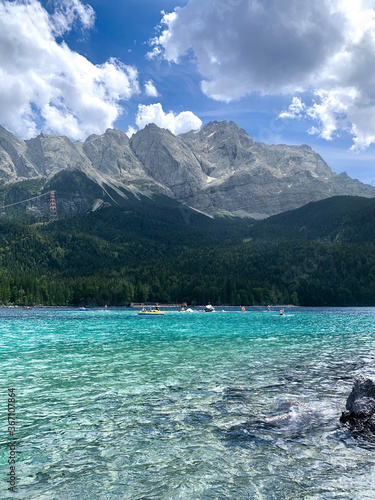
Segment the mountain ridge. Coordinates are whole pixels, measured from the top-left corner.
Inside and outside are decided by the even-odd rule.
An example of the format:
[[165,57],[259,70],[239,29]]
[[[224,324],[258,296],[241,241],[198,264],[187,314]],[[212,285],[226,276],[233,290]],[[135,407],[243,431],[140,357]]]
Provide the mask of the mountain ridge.
[[[145,196],[160,195],[167,196],[211,216],[226,213],[241,217],[260,219],[300,207],[310,202],[335,196],[345,195],[375,197],[375,188],[350,178],[347,174],[335,174],[321,156],[308,146],[268,145],[256,142],[242,129],[233,122],[210,122],[197,131],[191,131],[177,136],[151,123],[130,138],[123,132],[115,129],[108,129],[103,135],[91,135],[83,142],[71,142],[67,137],[42,134],[32,139],[22,140],[0,126],[0,180],[7,184],[33,179],[48,179],[53,189],[53,177],[64,171],[80,171],[105,192],[111,189],[126,198],[128,192]],[[90,199],[91,206],[97,205],[97,199]]]

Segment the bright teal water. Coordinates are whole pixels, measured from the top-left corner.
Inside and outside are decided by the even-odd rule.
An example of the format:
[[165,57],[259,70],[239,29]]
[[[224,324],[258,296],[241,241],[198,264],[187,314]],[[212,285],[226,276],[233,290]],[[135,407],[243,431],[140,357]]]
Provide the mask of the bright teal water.
[[[356,376],[362,373],[375,377],[375,309],[304,309],[294,308],[281,318],[277,312],[262,311],[190,314],[167,311],[164,317],[138,317],[134,311],[118,310],[80,312],[60,309],[0,310],[1,422],[1,498],[44,499],[287,499],[375,498],[375,448],[355,439],[341,427],[338,420]],[[17,401],[17,460],[18,494],[6,495],[7,449],[6,399],[8,386],[15,386]],[[284,412],[277,407],[288,399],[304,403],[301,413],[293,413],[274,426],[265,420]]]

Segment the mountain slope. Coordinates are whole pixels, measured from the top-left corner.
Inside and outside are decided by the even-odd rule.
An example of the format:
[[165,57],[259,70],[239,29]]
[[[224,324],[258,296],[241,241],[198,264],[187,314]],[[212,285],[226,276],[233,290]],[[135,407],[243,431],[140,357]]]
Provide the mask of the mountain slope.
[[339,196],[307,204],[301,208],[279,214],[268,218],[253,225],[250,232],[252,237],[270,240],[323,240],[356,243],[375,242],[375,199],[358,197]]

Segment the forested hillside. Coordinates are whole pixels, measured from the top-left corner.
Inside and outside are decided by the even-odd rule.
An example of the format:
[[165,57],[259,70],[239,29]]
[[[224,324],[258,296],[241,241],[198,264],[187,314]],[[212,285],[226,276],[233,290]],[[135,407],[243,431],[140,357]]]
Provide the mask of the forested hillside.
[[202,304],[206,303],[240,305],[273,304],[318,305],[375,305],[375,200],[341,197],[323,201],[259,222],[237,219],[211,219],[167,199],[154,203],[150,200],[123,208],[106,208],[96,212],[55,221],[29,224],[1,219],[0,224],[0,299],[2,304],[41,305],[126,305],[132,302],[146,302]]

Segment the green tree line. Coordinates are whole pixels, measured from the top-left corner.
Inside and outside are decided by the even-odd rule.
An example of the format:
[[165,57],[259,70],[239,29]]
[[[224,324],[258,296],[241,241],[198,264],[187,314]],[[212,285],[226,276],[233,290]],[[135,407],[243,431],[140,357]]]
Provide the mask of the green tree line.
[[32,224],[10,221],[0,222],[0,300],[1,304],[36,305],[55,305],[120,306],[135,302],[147,302],[200,304],[257,305],[278,304],[348,306],[369,306],[374,304],[375,290],[375,242],[332,241],[328,239],[265,239],[252,236],[252,224],[233,221],[216,222],[209,228],[180,224],[133,211],[109,208],[96,213],[79,216],[47,224]]

